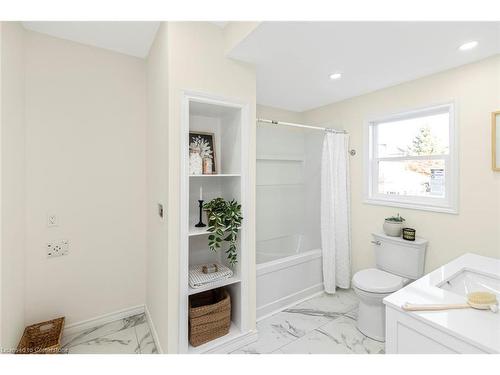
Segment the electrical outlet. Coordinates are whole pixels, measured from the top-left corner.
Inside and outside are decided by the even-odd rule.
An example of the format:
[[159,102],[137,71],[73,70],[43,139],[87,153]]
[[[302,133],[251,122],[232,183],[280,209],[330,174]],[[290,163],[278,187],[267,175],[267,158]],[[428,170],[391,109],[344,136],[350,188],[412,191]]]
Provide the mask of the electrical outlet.
[[61,241],[56,241],[47,243],[46,250],[47,254],[47,258],[49,258],[68,255],[69,251],[69,241],[67,240],[59,240]]

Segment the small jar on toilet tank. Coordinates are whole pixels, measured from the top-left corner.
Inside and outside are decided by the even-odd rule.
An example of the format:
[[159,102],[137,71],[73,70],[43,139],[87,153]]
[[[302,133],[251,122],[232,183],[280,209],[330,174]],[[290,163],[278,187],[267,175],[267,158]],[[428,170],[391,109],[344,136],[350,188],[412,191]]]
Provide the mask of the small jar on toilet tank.
[[389,236],[394,237],[401,237],[402,229],[405,219],[399,215],[399,213],[395,216],[389,217],[385,219],[383,226],[384,233]]

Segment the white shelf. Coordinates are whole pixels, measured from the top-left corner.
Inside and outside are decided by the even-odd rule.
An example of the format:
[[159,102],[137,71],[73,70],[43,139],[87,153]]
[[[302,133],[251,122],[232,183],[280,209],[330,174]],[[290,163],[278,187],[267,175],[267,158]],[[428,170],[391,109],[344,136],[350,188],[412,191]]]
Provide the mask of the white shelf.
[[241,331],[232,321],[230,326],[229,333],[223,336],[211,341],[196,347],[189,345],[188,350],[188,354],[199,354],[211,351],[212,349],[216,349],[219,346],[237,338],[243,335]]
[[[190,237],[203,235],[207,235],[211,233],[211,232],[208,231],[208,225],[205,227],[196,227],[193,225],[192,224],[189,228],[188,236]],[[240,227],[237,229],[241,229],[241,227]]]
[[189,175],[190,178],[210,177],[241,177],[241,175],[239,174],[201,174],[199,175]]
[[202,286],[204,287],[197,288],[193,288],[189,287],[188,294],[189,295],[191,295],[206,291],[233,284],[239,283],[242,280],[238,277],[234,275],[233,277],[219,281],[209,284]]
[[259,155],[257,156],[257,160],[270,161],[287,161],[302,162],[304,161],[304,157],[299,155],[294,155],[290,154],[292,155]]
[[208,225],[204,227],[200,227],[190,226],[188,236],[190,237],[194,236],[205,235],[210,233],[208,230]]

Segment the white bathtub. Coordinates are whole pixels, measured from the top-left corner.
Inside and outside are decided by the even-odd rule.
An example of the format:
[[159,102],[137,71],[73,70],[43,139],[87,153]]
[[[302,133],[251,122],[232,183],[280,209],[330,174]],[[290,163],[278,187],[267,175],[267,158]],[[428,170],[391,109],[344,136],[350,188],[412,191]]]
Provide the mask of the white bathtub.
[[[282,251],[270,252],[260,252],[260,260],[265,262],[257,264],[257,319],[259,320],[274,313],[282,310],[292,305],[317,294],[323,291],[321,249],[300,252],[277,259],[274,258],[279,255],[284,253]],[[272,258],[276,260],[264,261]]]

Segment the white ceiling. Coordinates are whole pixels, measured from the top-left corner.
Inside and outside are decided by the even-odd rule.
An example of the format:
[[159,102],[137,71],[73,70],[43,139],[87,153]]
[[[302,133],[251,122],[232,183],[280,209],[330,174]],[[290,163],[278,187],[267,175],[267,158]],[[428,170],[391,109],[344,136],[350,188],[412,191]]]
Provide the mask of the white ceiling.
[[[257,65],[257,102],[261,104],[296,111],[302,111],[373,91],[465,64],[500,53],[500,22],[274,22],[264,22],[230,52],[228,56]],[[77,22],[42,22],[22,22],[25,28],[53,36],[142,58],[147,56],[160,22],[124,22],[95,21]],[[462,52],[457,49],[460,44],[472,40],[480,41],[478,47],[470,51]],[[328,76],[334,72],[343,72],[342,80],[331,81]],[[212,22],[223,29],[228,22]]]
[[23,22],[23,26],[27,29],[76,42],[110,50],[121,53],[141,58],[145,58],[148,54],[155,35],[159,26],[160,22],[118,21],[110,22],[110,21],[56,22],[36,21],[38,22]]
[[[230,52],[230,57],[255,64],[257,68],[257,100],[259,104],[297,111],[302,111],[370,92],[475,61],[500,52],[500,23],[473,22],[264,22],[243,41]],[[478,47],[473,50],[462,52],[457,49],[461,44],[471,40],[479,41]],[[334,82],[328,78],[332,72],[343,72],[343,78]]]

